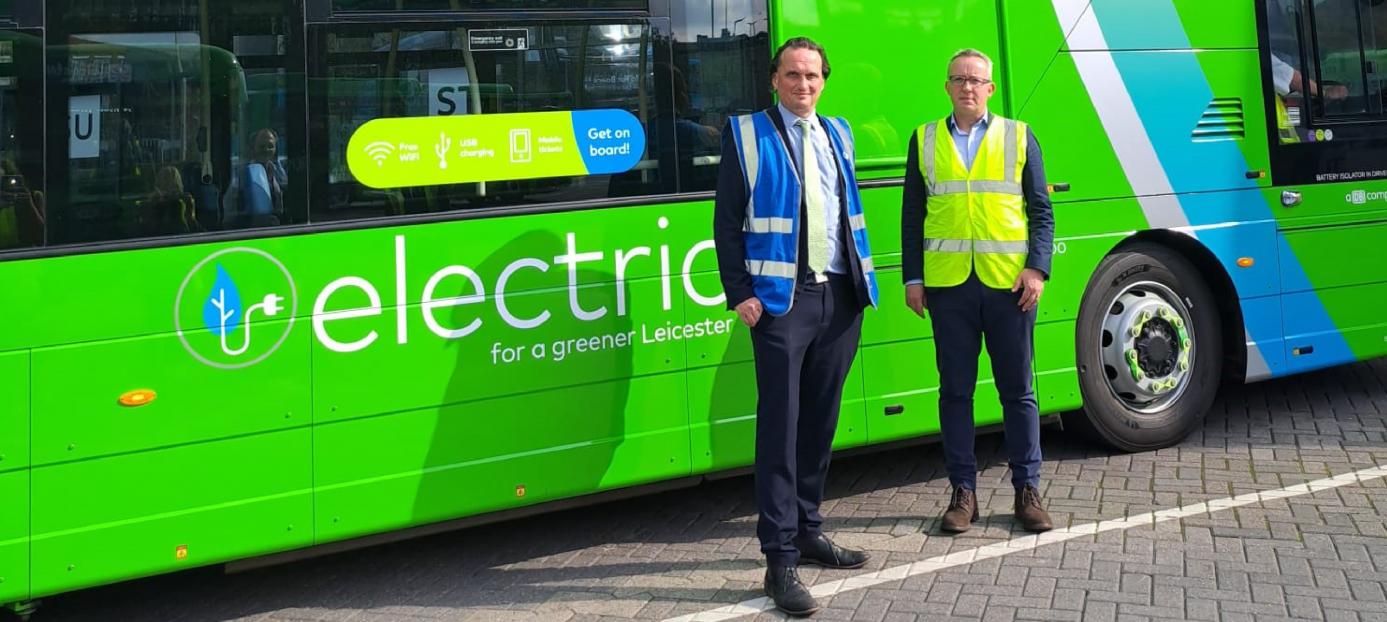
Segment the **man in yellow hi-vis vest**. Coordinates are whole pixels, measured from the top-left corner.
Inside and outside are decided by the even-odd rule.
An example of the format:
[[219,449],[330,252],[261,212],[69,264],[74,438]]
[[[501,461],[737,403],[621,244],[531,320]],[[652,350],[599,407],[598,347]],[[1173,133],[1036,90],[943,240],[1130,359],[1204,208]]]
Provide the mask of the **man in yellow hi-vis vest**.
[[994,91],[991,60],[984,53],[968,48],[950,59],[946,89],[954,103],[951,117],[923,126],[911,137],[902,210],[903,273],[908,307],[923,318],[927,312],[932,323],[940,382],[939,414],[946,466],[953,491],[940,528],[949,533],[965,532],[977,518],[973,404],[981,342],[985,339],[1004,413],[1004,427],[1015,495],[1014,514],[1025,530],[1040,532],[1053,528],[1039,496],[1040,443],[1038,405],[1032,385],[1033,334],[1036,312],[1050,268],[1055,226],[1038,145],[1026,124],[988,113],[987,103]]

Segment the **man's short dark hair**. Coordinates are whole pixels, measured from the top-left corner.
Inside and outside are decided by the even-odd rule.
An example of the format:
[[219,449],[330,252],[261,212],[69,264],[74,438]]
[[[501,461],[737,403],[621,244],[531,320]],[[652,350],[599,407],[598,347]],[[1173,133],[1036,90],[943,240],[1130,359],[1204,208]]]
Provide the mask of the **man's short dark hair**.
[[831,71],[829,61],[824,47],[808,37],[795,37],[788,40],[776,51],[771,63],[772,74],[777,73],[782,56],[787,50],[796,49],[810,50],[818,53],[822,60],[822,69],[823,79],[828,80]]

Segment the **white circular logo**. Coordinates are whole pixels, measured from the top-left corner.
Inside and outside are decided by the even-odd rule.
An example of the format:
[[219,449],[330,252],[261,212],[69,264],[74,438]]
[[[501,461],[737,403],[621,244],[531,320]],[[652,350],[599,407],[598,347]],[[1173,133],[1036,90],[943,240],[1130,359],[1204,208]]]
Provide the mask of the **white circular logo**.
[[175,302],[174,315],[175,329],[184,347],[193,357],[207,365],[224,369],[239,369],[259,363],[275,352],[290,335],[297,313],[297,292],[292,276],[280,261],[265,251],[246,247],[223,249],[208,256],[195,265],[180,285]]

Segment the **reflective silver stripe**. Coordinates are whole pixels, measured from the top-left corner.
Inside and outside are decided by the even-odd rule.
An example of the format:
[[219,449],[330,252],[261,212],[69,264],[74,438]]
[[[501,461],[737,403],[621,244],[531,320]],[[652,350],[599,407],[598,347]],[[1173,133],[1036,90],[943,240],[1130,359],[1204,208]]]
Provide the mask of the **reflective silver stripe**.
[[750,233],[776,233],[789,234],[793,233],[793,220],[786,218],[781,218],[771,217],[765,218],[749,217],[744,226],[744,231]]
[[874,263],[872,258],[869,257],[867,258],[860,259],[860,264],[864,275],[874,272]]
[[738,133],[740,137],[741,157],[744,164],[747,184],[747,218],[755,221],[755,196],[756,182],[759,171],[759,147],[756,141],[755,130],[752,114],[736,117],[738,126]]
[[750,260],[746,260],[746,266],[749,273],[754,276],[792,278],[796,278],[797,272],[795,263],[785,262]]
[[1016,182],[980,181],[973,181],[970,186],[971,191],[982,193],[1003,194],[1021,196],[1023,192],[1021,184]]
[[924,241],[924,250],[928,252],[937,252],[960,253],[971,252],[973,240],[964,239],[936,239],[926,238]]
[[975,240],[973,243],[973,250],[978,253],[1001,254],[1028,254],[1028,242],[1024,241],[1001,241]]
[[[937,148],[935,144],[937,131],[937,122],[926,125],[920,142],[921,156],[920,160],[921,168],[925,175],[925,179],[927,183],[932,183],[936,176],[935,165],[935,152]],[[933,189],[931,189],[931,194],[934,194]]]
[[865,229],[865,215],[861,214],[849,216],[851,230],[858,231]]
[[932,184],[930,188],[930,194],[932,197],[952,194],[966,194],[970,191],[969,182],[965,181],[943,181]]
[[755,190],[759,165],[759,152],[752,115],[737,116],[739,127],[741,151],[749,188]]
[[844,157],[845,161],[851,163],[855,161],[855,155],[851,131],[845,119],[834,117],[827,117],[836,130],[843,145],[845,152]]
[[1018,131],[1017,122],[1007,118],[1004,123],[1005,131],[1005,159],[1004,180],[1011,182],[1020,182],[1015,170],[1018,159],[1017,132]]

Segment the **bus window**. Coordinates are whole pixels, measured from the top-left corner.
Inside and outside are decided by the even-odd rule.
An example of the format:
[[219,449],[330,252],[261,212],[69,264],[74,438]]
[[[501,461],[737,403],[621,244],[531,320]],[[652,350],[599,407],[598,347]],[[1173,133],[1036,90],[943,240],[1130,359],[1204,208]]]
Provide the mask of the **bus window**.
[[[348,164],[347,144],[361,125],[378,118],[500,114],[604,109],[628,112],[650,137],[660,133],[650,128],[671,122],[657,104],[657,37],[648,23],[572,23],[552,22],[423,29],[416,26],[332,25],[323,37],[325,65],[309,85],[316,113],[325,114],[326,171],[316,174],[312,218],[315,222],[514,205],[560,202],[673,192],[674,175],[649,148],[631,170],[614,174],[571,175],[536,179],[506,179],[505,174],[469,183],[410,187],[406,178],[396,188],[371,188],[357,182]],[[511,40],[524,39],[523,49],[475,49],[467,44],[470,31],[500,29],[519,34]],[[434,149],[450,159],[468,146],[440,142],[421,146],[425,158],[434,159]],[[519,144],[520,151],[510,157],[525,157],[525,144]]]
[[1276,97],[1278,135],[1281,145],[1324,140],[1325,130],[1346,138],[1363,134],[1351,124],[1384,121],[1384,81],[1387,77],[1383,62],[1387,53],[1387,40],[1379,42],[1377,33],[1387,34],[1387,8],[1372,0],[1266,0],[1271,79]]
[[305,221],[300,146],[293,144],[290,109],[295,99],[287,87],[286,37],[295,14],[293,2],[234,3],[212,15],[203,13],[207,3],[188,0],[152,4],[135,0],[60,0],[47,3],[52,28],[48,38],[50,60],[49,118],[65,119],[62,132],[49,131],[50,240],[59,244],[191,234],[212,230],[270,226]]
[[1383,111],[1379,78],[1374,66],[1379,52],[1372,36],[1371,28],[1364,29],[1364,22],[1372,10],[1367,0],[1326,0],[1314,2],[1312,8],[1313,37],[1317,45],[1313,55],[1314,65],[1319,71],[1311,72],[1312,79],[1306,86],[1308,92],[1316,103],[1312,108],[1317,119],[1349,118],[1367,115],[1379,116]]
[[13,31],[0,30],[0,250],[37,246],[43,244],[45,213],[40,146],[42,128],[37,124],[23,124],[22,120],[38,118],[36,106],[41,99],[42,84],[40,76],[41,42],[37,37]]
[[671,3],[674,60],[671,79],[674,96],[675,131],[678,147],[680,192],[711,191],[716,188],[717,171],[721,153],[721,133],[730,117],[762,110],[771,106],[770,59],[767,6],[765,0],[727,0],[730,10],[709,12],[703,0],[684,0]]

